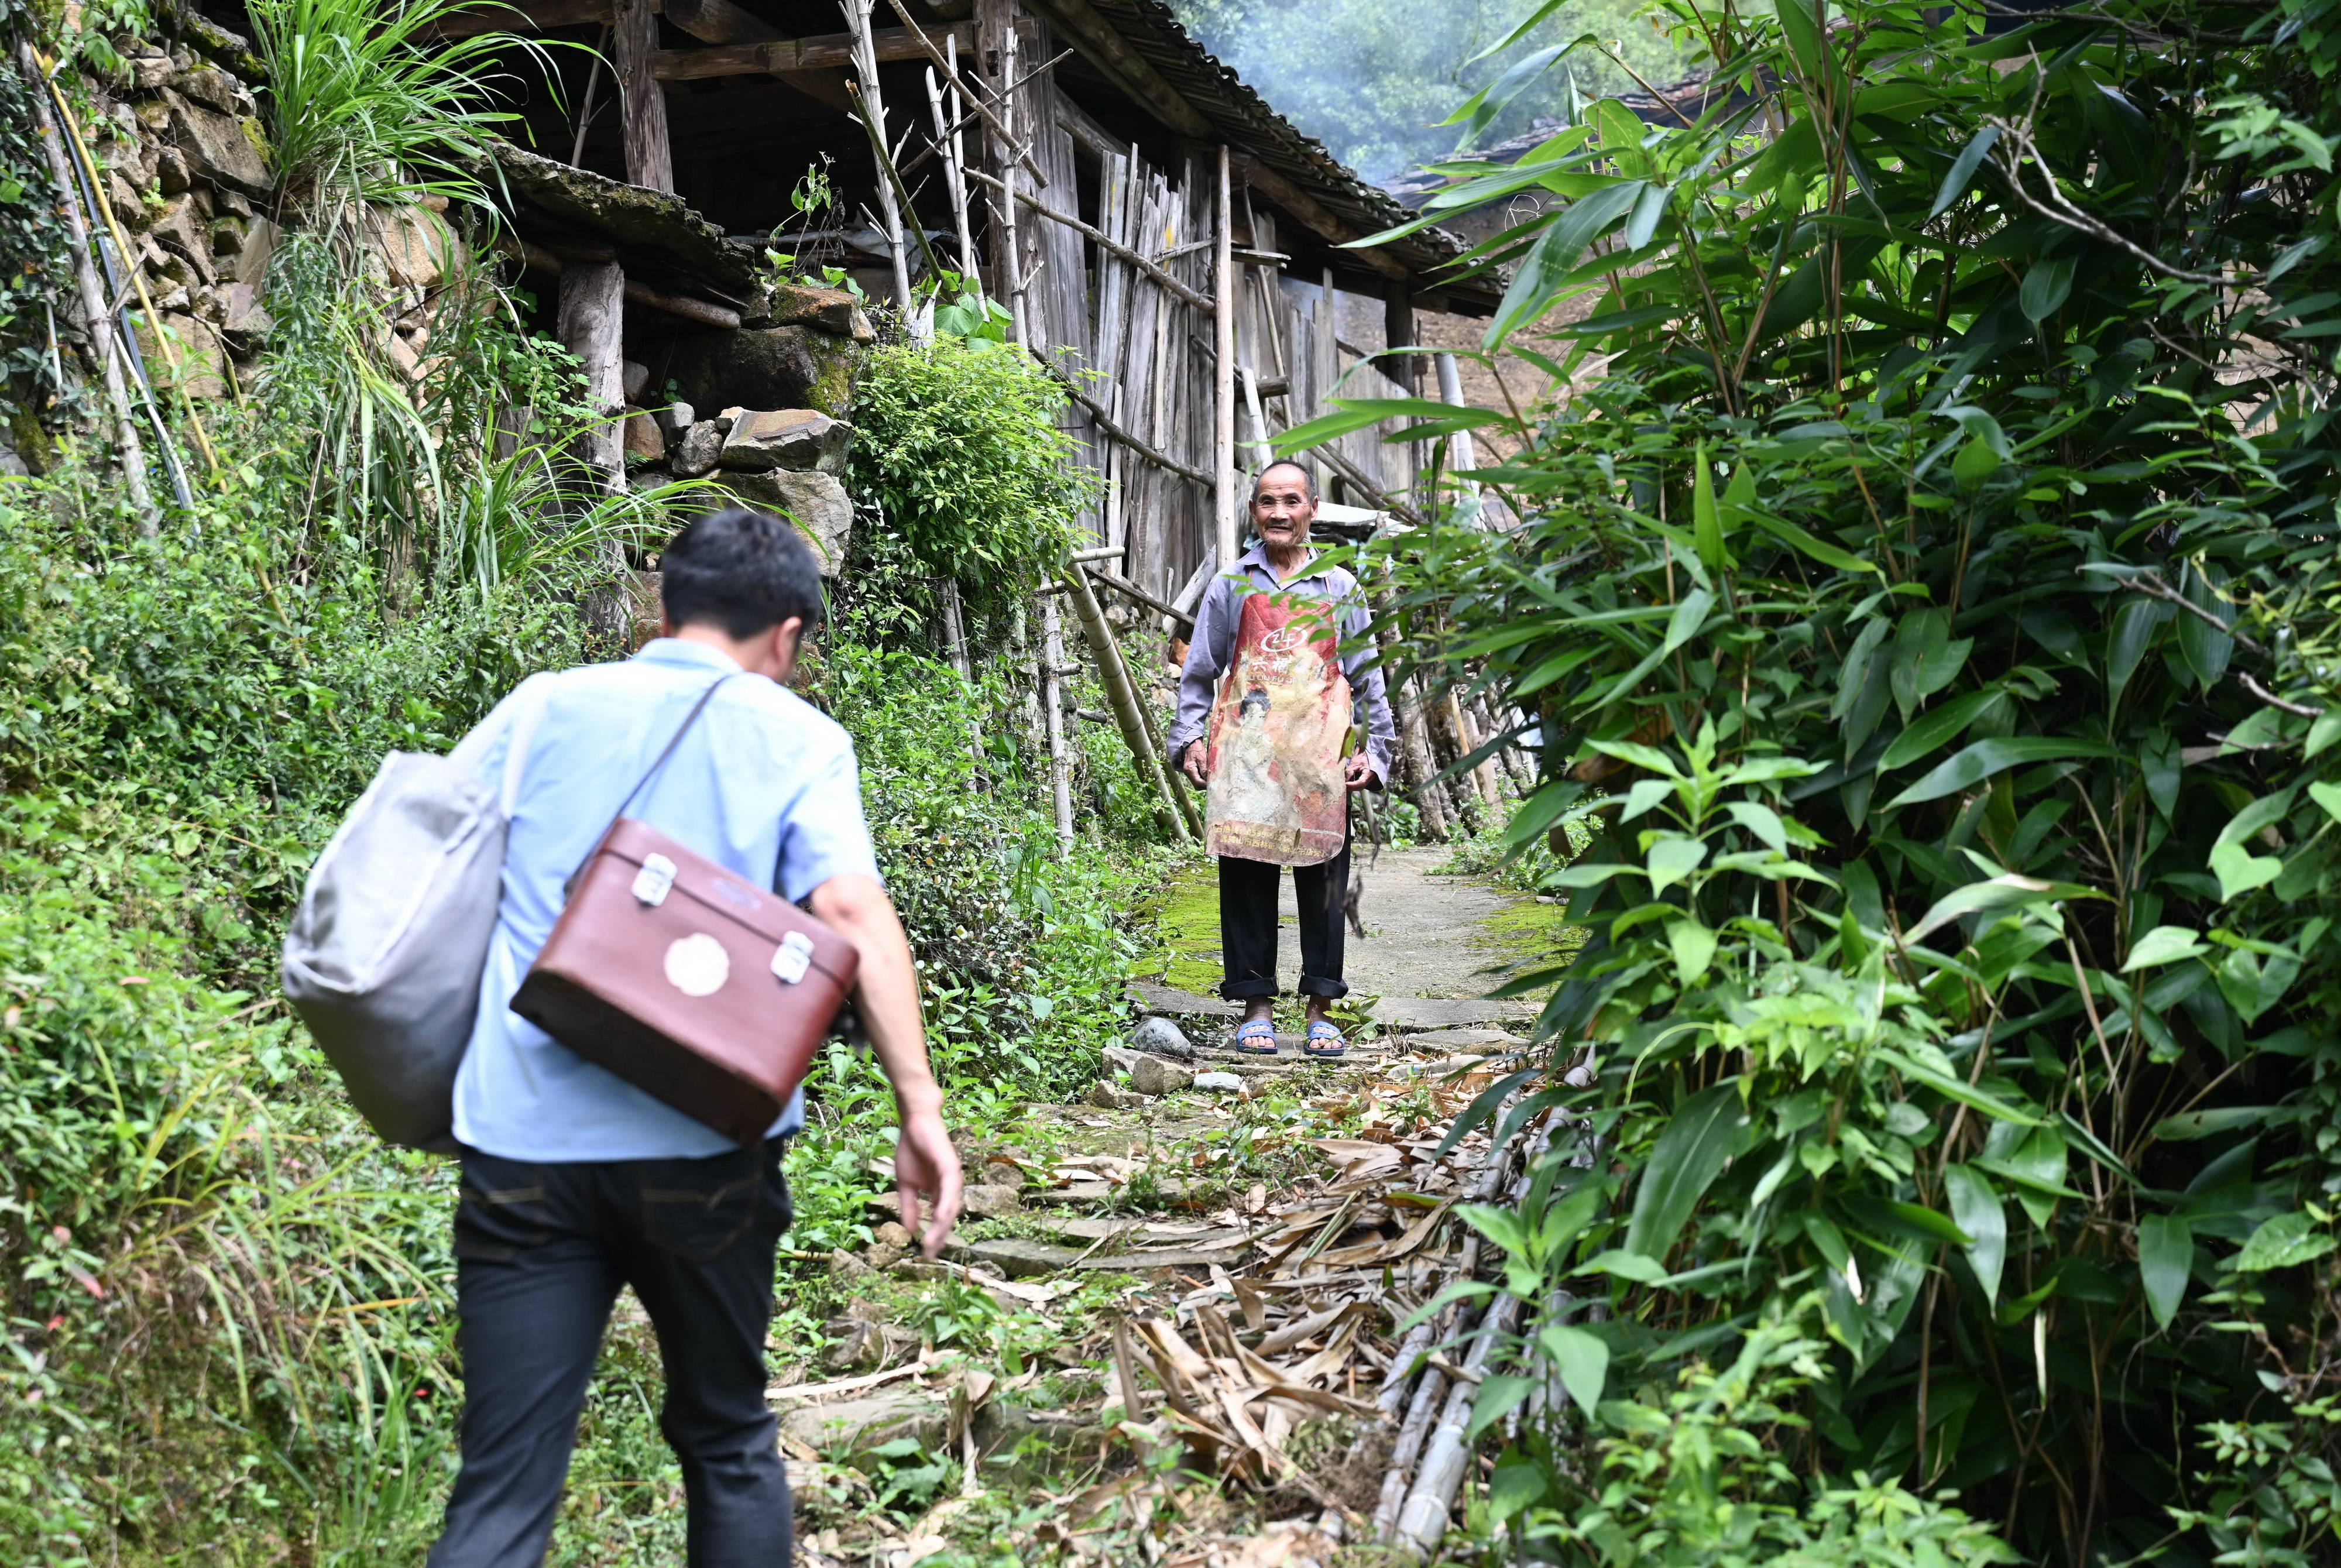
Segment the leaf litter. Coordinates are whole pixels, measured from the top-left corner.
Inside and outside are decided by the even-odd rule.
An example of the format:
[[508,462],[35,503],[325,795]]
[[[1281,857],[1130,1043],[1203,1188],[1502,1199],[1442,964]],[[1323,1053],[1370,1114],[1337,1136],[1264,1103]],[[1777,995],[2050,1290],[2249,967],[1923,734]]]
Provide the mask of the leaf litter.
[[[971,1535],[1030,1558],[1148,1563],[1161,1568],[1277,1568],[1329,1563],[1342,1543],[1368,1540],[1396,1423],[1383,1398],[1392,1375],[1445,1361],[1420,1328],[1401,1342],[1397,1330],[1478,1257],[1478,1241],[1452,1211],[1486,1184],[1491,1145],[1485,1127],[1439,1149],[1453,1118],[1499,1078],[1499,1061],[1379,1057],[1310,1079],[1328,1086],[1301,1103],[1303,1125],[1343,1128],[1340,1136],[1253,1127],[1250,1151],[1313,1154],[1304,1174],[1238,1190],[1212,1179],[1228,1144],[1192,1153],[1182,1170],[1158,1146],[1126,1154],[986,1151],[987,1174],[1016,1172],[1030,1228],[1064,1243],[960,1242],[943,1261],[900,1260],[892,1273],[974,1288],[1006,1312],[1038,1314],[1054,1364],[998,1378],[958,1352],[923,1343],[892,1368],[774,1391],[776,1401],[823,1403],[882,1387],[927,1398],[949,1412],[942,1447],[960,1474],[907,1524],[871,1509],[807,1536],[805,1562],[907,1568],[926,1561],[966,1561]],[[1051,1437],[1041,1472],[982,1450],[1004,1432],[1031,1433],[1035,1418]],[[800,1469],[830,1484],[838,1470],[801,1442]],[[1018,1276],[1000,1262],[1061,1254],[1052,1272]],[[998,1420],[1021,1396],[1044,1401],[1013,1423]],[[1235,1123],[1241,1107],[1211,1106],[1213,1121]],[[1082,1122],[1131,1131],[1127,1114]],[[873,1161],[872,1183],[891,1183],[891,1170]],[[1156,1101],[1157,1110],[1186,1112],[1185,1101]]]

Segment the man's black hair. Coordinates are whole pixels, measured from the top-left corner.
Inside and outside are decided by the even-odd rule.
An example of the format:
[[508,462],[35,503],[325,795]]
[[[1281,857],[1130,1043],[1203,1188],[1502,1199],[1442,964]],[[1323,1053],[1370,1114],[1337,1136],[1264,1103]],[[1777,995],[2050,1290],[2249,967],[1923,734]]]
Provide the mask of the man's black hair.
[[810,629],[824,616],[821,578],[811,549],[791,523],[761,512],[734,507],[691,521],[675,535],[662,555],[662,599],[667,619],[674,625],[712,624],[735,639],[745,639],[799,616]]
[[1305,495],[1313,503],[1319,499],[1315,477],[1307,466],[1295,460],[1284,459],[1270,463],[1258,472],[1251,487],[1251,496],[1256,499],[1268,474],[1279,468],[1292,468],[1301,475]]

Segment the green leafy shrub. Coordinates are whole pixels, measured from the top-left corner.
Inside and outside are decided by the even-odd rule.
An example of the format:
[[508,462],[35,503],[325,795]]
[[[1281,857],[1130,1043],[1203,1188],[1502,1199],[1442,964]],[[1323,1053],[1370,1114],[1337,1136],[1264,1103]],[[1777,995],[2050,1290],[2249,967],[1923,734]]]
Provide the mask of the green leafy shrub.
[[882,344],[870,352],[854,396],[852,487],[883,516],[880,537],[898,539],[925,577],[955,580],[978,613],[1001,612],[1011,591],[1028,590],[1070,550],[1074,523],[1091,498],[1094,478],[1070,462],[1073,443],[1054,423],[1066,397],[1048,375],[1021,353],[945,335],[927,343]]
[[[1860,0],[1828,15],[1679,8],[1743,95],[1693,124],[1649,124],[1607,102],[1509,168],[1471,170],[1429,215],[1539,190],[1558,197],[1489,248],[1517,269],[1489,339],[1542,364],[1564,392],[1504,425],[1519,455],[1480,474],[1525,520],[1510,535],[1441,525],[1400,545],[1400,614],[1449,617],[1442,675],[1488,681],[1539,717],[1546,781],[1509,825],[1516,853],[1581,825],[1591,845],[1545,879],[1591,932],[1574,964],[1540,975],[1553,1073],[1515,1117],[1565,1102],[1591,1119],[1557,1142],[1522,1218],[1492,1227],[1514,1292],[1597,1291],[1611,1315],[1519,1346],[1523,1373],[1556,1369],[1651,1413],[1669,1411],[1681,1370],[1815,1292],[1828,1343],[1781,1403],[1809,1436],[1778,1436],[1828,1488],[1861,1475],[1956,1491],[2027,1561],[2075,1563],[2320,1542],[2315,1471],[2278,1474],[2273,1440],[2232,1424],[2331,1397],[2336,1041],[2336,664],[2331,244],[2336,50],[2315,6],[2197,8],[2223,45],[2114,5],[2157,43],[2059,14],[1987,37],[1965,15]],[[1582,1447],[1512,1457],[1569,1499],[1638,1439],[1610,1422]],[[1518,335],[1578,294],[1592,314],[1529,348]],[[2329,1463],[2330,1438],[2306,1415],[2288,1424],[2312,1465]],[[1646,1553],[1698,1539],[1678,1521]]]
[[[2017,1559],[1987,1528],[1945,1502],[1928,1500],[1858,1472],[1842,1486],[1798,1475],[1808,1441],[1801,1395],[1825,1378],[1832,1345],[1791,1317],[1778,1315],[1751,1327],[1730,1364],[1718,1369],[1693,1358],[1649,1401],[1602,1402],[1590,1413],[1601,1440],[1594,1473],[1551,1495],[1546,1469],[1525,1455],[1495,1471],[1484,1527],[1512,1527],[1531,1550],[1575,1549],[1593,1563],[1693,1568],[1936,1568],[1953,1563],[2010,1563]],[[1817,1316],[1818,1302],[1808,1298],[1803,1308]]]

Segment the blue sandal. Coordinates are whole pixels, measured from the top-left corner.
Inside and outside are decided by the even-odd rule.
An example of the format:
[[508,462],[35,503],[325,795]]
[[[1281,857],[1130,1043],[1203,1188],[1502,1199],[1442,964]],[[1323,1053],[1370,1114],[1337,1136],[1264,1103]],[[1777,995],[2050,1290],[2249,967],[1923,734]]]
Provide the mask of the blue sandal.
[[1278,1052],[1272,1020],[1247,1020],[1239,1025],[1230,1041],[1230,1048],[1240,1053],[1259,1055],[1275,1055]]
[[1329,1021],[1320,1019],[1310,1024],[1302,1050],[1305,1055],[1314,1058],[1327,1060],[1340,1059],[1346,1054],[1349,1044],[1340,1029]]

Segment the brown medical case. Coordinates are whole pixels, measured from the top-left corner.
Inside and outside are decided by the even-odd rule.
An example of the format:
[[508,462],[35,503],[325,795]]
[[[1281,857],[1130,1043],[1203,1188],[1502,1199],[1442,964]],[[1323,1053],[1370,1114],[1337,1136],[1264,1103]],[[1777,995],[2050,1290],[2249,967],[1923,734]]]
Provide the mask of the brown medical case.
[[[567,904],[510,1005],[572,1051],[746,1146],[762,1139],[805,1074],[844,1004],[857,972],[859,952],[850,941],[780,896],[708,861],[642,822],[624,816],[624,806],[573,880]],[[643,780],[654,775],[707,702],[705,694]]]

